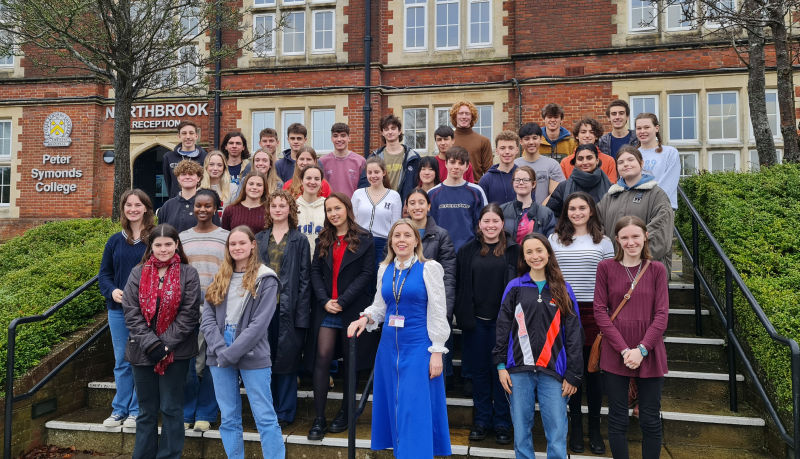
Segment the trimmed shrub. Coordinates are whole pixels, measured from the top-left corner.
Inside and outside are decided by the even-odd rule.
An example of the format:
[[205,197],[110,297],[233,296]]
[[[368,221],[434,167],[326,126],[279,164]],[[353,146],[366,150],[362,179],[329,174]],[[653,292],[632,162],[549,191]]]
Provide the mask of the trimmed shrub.
[[[682,180],[681,185],[697,210],[738,271],[778,333],[800,342],[800,230],[800,166],[793,164],[765,168],[756,173],[705,173]],[[748,353],[778,410],[784,419],[791,420],[792,400],[790,352],[787,346],[774,344],[748,303],[734,286],[735,323],[737,335]],[[700,256],[702,269],[717,291],[716,298],[724,301],[724,268],[701,233]],[[684,205],[679,207],[676,217],[676,225],[684,238],[691,237],[690,217]]]
[[[7,362],[8,325],[14,318],[42,313],[97,274],[104,247],[109,236],[118,230],[118,226],[105,219],[92,219],[50,223],[36,228],[0,246],[0,321],[0,366],[5,367]],[[15,356],[15,375],[19,376],[38,364],[41,358],[48,354],[54,345],[84,325],[96,314],[104,309],[104,301],[97,287],[93,286],[68,304],[46,321],[22,325],[17,328],[17,344]],[[5,389],[5,371],[0,376],[0,388]]]

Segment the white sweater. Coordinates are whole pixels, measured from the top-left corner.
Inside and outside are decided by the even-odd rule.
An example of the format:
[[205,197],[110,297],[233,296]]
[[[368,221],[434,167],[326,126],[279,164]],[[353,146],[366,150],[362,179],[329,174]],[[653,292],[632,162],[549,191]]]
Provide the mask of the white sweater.
[[557,234],[553,233],[548,237],[565,280],[570,284],[578,302],[593,302],[597,267],[600,261],[614,256],[614,247],[612,241],[605,235],[599,244],[595,244],[589,234],[575,237],[570,245],[564,246],[558,239]]
[[367,192],[367,188],[359,188],[353,194],[352,199],[352,203],[356,221],[359,225],[371,232],[373,236],[387,238],[390,229],[393,223],[401,218],[402,214],[402,203],[400,195],[394,190],[388,189],[378,202],[373,203],[370,198]]

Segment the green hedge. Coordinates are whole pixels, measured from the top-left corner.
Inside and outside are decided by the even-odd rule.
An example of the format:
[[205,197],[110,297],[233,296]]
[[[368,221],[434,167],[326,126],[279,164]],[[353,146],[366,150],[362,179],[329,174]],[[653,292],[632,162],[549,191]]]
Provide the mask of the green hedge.
[[[756,173],[741,173],[701,174],[683,180],[680,184],[738,271],[779,334],[800,342],[800,165],[781,165],[763,169]],[[752,358],[770,394],[784,419],[791,419],[792,402],[790,354],[788,347],[774,344],[744,298],[734,286],[734,298],[737,334]],[[707,242],[701,236],[701,265],[718,291],[717,298],[724,301],[724,271],[721,263],[711,250]],[[677,227],[684,237],[691,236],[690,221],[685,206],[680,206],[676,218]]]
[[[58,222],[42,225],[0,246],[0,353],[0,367],[6,368],[8,323],[14,318],[42,313],[92,277],[97,274],[105,243],[109,236],[119,229],[109,219],[91,219]],[[15,374],[19,376],[39,363],[41,358],[47,355],[53,346],[85,324],[96,314],[104,309],[104,300],[100,294],[98,288],[94,286],[76,298],[45,322],[21,325],[18,329],[15,368]],[[5,388],[5,371],[0,376],[0,390]]]

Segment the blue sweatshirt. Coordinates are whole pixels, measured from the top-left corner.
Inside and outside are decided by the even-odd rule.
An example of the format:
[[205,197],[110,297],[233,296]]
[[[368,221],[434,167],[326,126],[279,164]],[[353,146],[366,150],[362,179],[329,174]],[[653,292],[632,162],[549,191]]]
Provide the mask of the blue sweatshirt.
[[516,199],[516,194],[513,189],[512,178],[517,166],[514,164],[510,172],[503,172],[497,167],[500,165],[493,165],[480,179],[479,184],[484,191],[488,202],[494,202],[498,204],[503,204]]
[[281,181],[285,183],[293,178],[294,171],[296,160],[292,159],[291,154],[291,149],[285,149],[282,153],[283,157],[277,161],[275,166],[276,172]]
[[430,214],[439,225],[448,231],[456,251],[467,242],[472,239],[479,220],[480,211],[487,203],[485,194],[481,187],[472,183],[467,182],[458,186],[448,186],[442,183],[431,189],[428,194],[431,202]]
[[99,270],[99,288],[101,293],[106,299],[106,308],[111,309],[121,309],[121,304],[113,301],[112,292],[116,289],[123,290],[133,267],[140,263],[146,250],[146,244],[142,241],[137,241],[132,245],[128,244],[125,233],[121,231],[111,236],[105,246]]

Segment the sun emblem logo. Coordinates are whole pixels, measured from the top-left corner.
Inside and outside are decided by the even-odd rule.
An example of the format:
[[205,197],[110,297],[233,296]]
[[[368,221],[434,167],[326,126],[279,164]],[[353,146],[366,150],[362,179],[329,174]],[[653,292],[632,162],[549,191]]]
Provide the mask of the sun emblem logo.
[[54,112],[46,117],[43,128],[44,134],[44,147],[65,147],[71,145],[71,140],[70,136],[72,128],[72,122],[70,117],[66,114],[62,112]]

